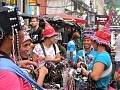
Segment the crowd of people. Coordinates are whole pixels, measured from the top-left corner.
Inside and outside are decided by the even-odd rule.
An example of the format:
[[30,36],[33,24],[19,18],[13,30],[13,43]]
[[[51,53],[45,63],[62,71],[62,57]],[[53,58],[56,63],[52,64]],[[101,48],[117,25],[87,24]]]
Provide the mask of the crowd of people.
[[[74,32],[72,36],[72,38],[67,44],[67,48],[63,47],[62,42],[62,40],[58,40],[56,43],[56,36],[58,35],[55,30],[47,21],[43,19],[45,23],[45,27],[41,28],[39,25],[39,20],[38,16],[33,17],[30,19],[30,23],[31,29],[25,26],[26,25],[22,26],[20,25],[20,21],[18,18],[19,16],[16,9],[12,7],[13,8],[5,7],[1,7],[0,10],[0,90],[30,90],[34,87],[38,88],[38,90],[44,90],[43,86],[45,77],[49,73],[48,68],[44,66],[46,62],[55,64],[60,62],[63,57],[76,63],[76,66],[81,68],[82,72],[89,78],[97,83],[96,88],[96,90],[106,90],[108,89],[112,71],[112,62],[110,54],[110,36],[111,38],[110,30],[109,25],[110,27],[112,17],[112,13],[110,14],[109,19],[105,26],[101,28],[95,32],[91,30],[85,30],[83,33],[82,42],[83,40],[83,47],[82,49],[78,49],[79,42],[78,42],[81,36],[78,32]],[[118,90],[119,90],[120,78],[120,76],[118,72],[119,68],[119,62],[116,62],[116,70],[115,79],[118,84],[117,85]],[[33,80],[29,75],[29,74],[32,69],[38,76],[36,80]],[[86,65],[87,69],[82,66],[83,62]],[[117,56],[116,57],[116,59],[120,59]],[[8,25],[5,24],[8,23]]]

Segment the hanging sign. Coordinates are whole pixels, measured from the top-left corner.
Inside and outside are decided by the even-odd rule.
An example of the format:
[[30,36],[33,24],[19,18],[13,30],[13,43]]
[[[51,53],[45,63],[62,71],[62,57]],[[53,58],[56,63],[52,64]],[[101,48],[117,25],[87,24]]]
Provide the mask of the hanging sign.
[[29,0],[29,5],[36,5],[36,0]]
[[95,24],[98,25],[98,24],[105,25],[105,24],[108,20],[108,16],[106,15],[96,15],[95,18]]

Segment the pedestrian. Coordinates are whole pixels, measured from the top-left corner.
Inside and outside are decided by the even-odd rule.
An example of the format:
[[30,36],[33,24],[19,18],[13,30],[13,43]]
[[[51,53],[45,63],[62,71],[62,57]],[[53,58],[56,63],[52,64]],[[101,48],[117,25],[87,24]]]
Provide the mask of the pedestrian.
[[[33,51],[32,58],[41,58],[42,60],[41,61],[49,62],[54,63],[59,63],[61,59],[60,52],[58,47],[56,43],[55,42],[56,36],[57,34],[54,29],[49,23],[45,21],[46,25],[45,23],[45,28],[42,34],[42,38],[43,42],[38,44],[35,46]],[[42,82],[41,84],[41,77],[45,77],[45,73],[44,75],[39,72],[39,77],[38,75],[37,83],[42,86],[43,84]],[[44,65],[38,61],[40,67],[41,65],[44,66]],[[45,80],[43,79],[42,79],[43,82]]]
[[119,90],[120,89],[119,76],[120,76],[118,72],[118,71],[120,67],[120,35],[119,33],[116,39],[115,46],[116,47],[115,52],[115,79],[117,82],[117,89]]
[[58,40],[57,42],[58,48],[59,46],[60,53],[63,58],[66,58],[66,49],[62,44],[62,40]]
[[36,44],[40,43],[42,36],[42,29],[39,25],[40,21],[39,23],[39,17],[38,16],[34,16],[30,19],[30,23],[31,29],[30,36],[32,40],[32,42],[31,47],[35,47]]
[[[33,70],[35,75],[36,74],[38,74],[34,72],[38,71],[42,74],[44,75],[45,73],[45,76],[48,72],[47,68],[43,66],[42,67],[38,67],[38,63],[34,61],[29,61],[33,58],[30,57],[32,56],[28,54],[31,54],[30,51],[31,38],[30,37],[26,31],[24,31],[25,35],[23,40],[20,46],[20,53],[22,60],[36,64],[35,65],[34,64],[35,68],[33,67],[29,67],[29,66],[28,64],[28,68],[22,68],[22,69],[25,73],[30,74],[30,71],[28,70]],[[42,81],[44,77],[41,77],[40,83],[43,83],[43,81]]]
[[[21,60],[19,54],[20,56],[19,50],[19,46],[22,41],[23,41],[24,35],[23,30],[20,29],[20,25],[18,19],[17,10],[15,8],[11,7],[1,7],[0,10],[0,90],[28,90],[32,90],[31,84],[38,88],[39,90],[43,90],[43,88],[38,85],[33,79],[29,77],[17,66],[19,64],[22,68],[27,67],[28,63],[29,65],[30,63],[22,61],[23,62],[19,61],[18,63],[18,60]],[[13,59],[10,57],[11,53],[12,51]],[[17,56],[18,58],[15,57],[15,53],[17,53]],[[6,24],[7,22],[7,26]]]
[[[109,82],[111,77],[112,68],[112,64],[110,55],[106,49],[106,48],[110,46],[110,41],[111,37],[110,30],[110,24],[112,20],[111,21],[112,15],[114,13],[109,14],[111,15],[111,19],[110,17],[108,21],[105,25],[105,26],[96,32],[95,35],[94,35],[90,37],[92,41],[92,45],[95,47],[97,47],[98,53],[99,54],[95,57],[94,61],[93,59],[89,65],[88,64],[87,70],[83,67],[81,65],[81,69],[83,73],[87,76],[88,76],[89,80],[93,80],[95,81],[97,85],[96,84],[96,89],[94,90],[107,90],[108,86],[109,86]],[[80,64],[79,62],[79,64],[78,67]]]
[[97,53],[97,51],[93,49],[95,48],[92,46],[92,42],[90,38],[90,36],[94,35],[94,32],[91,30],[85,30],[83,33],[83,39],[82,37],[83,43],[83,49],[78,51],[77,54],[77,58],[79,61],[79,57],[82,57],[82,61],[87,64],[89,64],[91,61],[92,60],[96,57]]
[[68,60],[72,60],[73,62],[77,63],[77,50],[76,52],[77,49],[78,41],[80,38],[80,36],[78,32],[74,32],[72,36],[72,39],[68,42],[67,47],[67,58]]

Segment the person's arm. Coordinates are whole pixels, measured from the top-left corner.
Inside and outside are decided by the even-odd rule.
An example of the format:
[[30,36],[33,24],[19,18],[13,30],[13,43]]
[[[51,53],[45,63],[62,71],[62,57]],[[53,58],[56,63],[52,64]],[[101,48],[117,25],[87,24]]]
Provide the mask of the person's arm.
[[60,52],[58,47],[56,43],[55,45],[56,49],[55,47],[56,51],[56,53],[55,58],[52,58],[48,56],[45,57],[45,60],[49,62],[53,62],[57,63],[60,62],[61,58]]
[[[103,71],[104,71],[105,65],[104,64],[100,62],[96,62],[94,65],[93,70],[91,73],[91,76],[90,76],[94,81],[98,81],[99,80],[101,76]],[[86,75],[87,77],[90,72],[85,69],[86,68],[81,67],[82,70],[85,75]]]
[[116,80],[119,85],[120,83],[120,74],[117,74]]
[[70,59],[73,60],[73,52],[70,52]]
[[37,81],[37,82],[41,87],[43,85],[44,79],[46,75],[47,73],[48,75],[48,69],[44,66],[43,66],[39,68],[39,75]]
[[31,64],[32,65],[36,67],[38,67],[38,64],[35,62],[27,60],[22,60],[18,62],[17,63],[19,67],[27,69],[32,70]]
[[59,62],[60,62],[61,58],[61,56],[59,52],[58,54],[57,52],[56,57],[54,61]]
[[116,71],[115,70],[114,78],[117,83],[120,84],[120,70]]
[[60,62],[61,58],[61,57],[60,53],[56,53],[56,57],[54,58],[52,58],[48,56],[45,57],[45,60],[48,62],[57,62],[55,63]]
[[66,50],[63,46],[62,50],[61,54],[62,52],[62,56],[66,57]]
[[77,65],[78,69],[81,65],[81,64],[85,64],[87,68],[89,66],[83,62],[78,62]]

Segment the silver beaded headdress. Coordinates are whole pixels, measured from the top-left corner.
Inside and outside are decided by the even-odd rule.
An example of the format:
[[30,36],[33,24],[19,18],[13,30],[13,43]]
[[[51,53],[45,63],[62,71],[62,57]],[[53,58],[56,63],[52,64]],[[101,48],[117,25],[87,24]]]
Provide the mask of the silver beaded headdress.
[[18,20],[18,16],[19,16],[17,12],[16,8],[15,8],[11,6],[7,6],[5,7],[1,7],[0,10],[0,40],[2,40],[4,36],[11,35],[13,36],[12,45],[13,43],[13,50],[12,51],[13,57],[16,63],[15,51],[15,47],[14,42],[15,42],[14,38],[16,35],[16,37],[17,41],[16,39],[17,43],[17,51],[16,49],[17,53],[16,51],[18,59],[19,60],[21,60],[19,48],[19,45],[18,32],[20,29],[20,21]]

